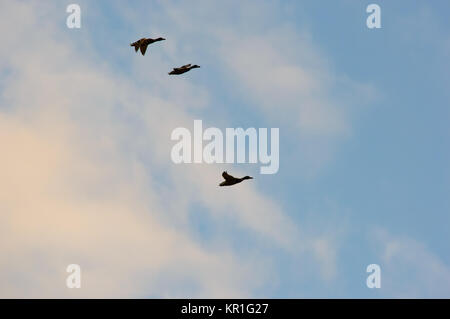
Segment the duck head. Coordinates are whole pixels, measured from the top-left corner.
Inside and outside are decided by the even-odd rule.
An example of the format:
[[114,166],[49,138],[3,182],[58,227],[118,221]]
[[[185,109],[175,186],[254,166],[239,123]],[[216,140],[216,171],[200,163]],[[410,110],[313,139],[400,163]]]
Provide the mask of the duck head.
[[198,65],[193,65],[190,67],[191,69],[196,68],[200,68],[200,66]]
[[242,178],[244,179],[242,180],[252,179],[254,178],[250,176],[246,176]]
[[154,40],[156,41],[162,41],[167,39],[160,37],[156,39]]

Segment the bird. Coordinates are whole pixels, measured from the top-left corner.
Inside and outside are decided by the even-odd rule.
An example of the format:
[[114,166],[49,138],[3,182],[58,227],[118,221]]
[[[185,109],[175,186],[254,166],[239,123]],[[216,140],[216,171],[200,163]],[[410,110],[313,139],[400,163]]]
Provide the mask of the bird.
[[160,37],[155,39],[147,38],[142,38],[130,44],[131,47],[132,45],[135,49],[135,53],[136,52],[140,49],[141,52],[143,56],[144,56],[147,49],[148,45],[153,43],[156,42],[166,40],[165,38]]
[[187,64],[177,68],[173,68],[173,70],[167,74],[171,75],[179,75],[189,71],[192,69],[196,68],[200,68],[200,66],[196,65]]
[[232,176],[227,173],[227,171],[225,171],[222,173],[222,177],[226,180],[219,184],[219,186],[231,186],[241,182],[244,180],[251,179],[253,179],[253,177],[247,176],[241,178],[237,178]]

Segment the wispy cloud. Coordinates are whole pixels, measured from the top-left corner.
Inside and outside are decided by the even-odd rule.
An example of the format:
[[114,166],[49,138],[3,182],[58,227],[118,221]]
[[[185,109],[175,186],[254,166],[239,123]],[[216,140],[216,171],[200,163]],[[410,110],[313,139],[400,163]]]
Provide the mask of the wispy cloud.
[[[298,228],[284,212],[280,204],[250,185],[219,193],[216,180],[220,177],[220,168],[206,165],[179,167],[170,163],[170,131],[180,125],[188,126],[195,117],[189,112],[197,106],[208,107],[209,96],[204,87],[181,80],[176,84],[137,67],[128,75],[119,72],[98,59],[99,52],[82,43],[83,51],[63,31],[54,8],[37,3],[6,1],[1,4],[0,28],[5,29],[14,24],[14,31],[4,36],[0,50],[0,70],[9,70],[2,82],[0,106],[0,140],[2,147],[0,162],[0,251],[4,257],[0,264],[0,295],[4,297],[82,297],[157,296],[184,297],[188,296],[229,297],[249,296],[265,282],[268,269],[256,258],[239,255],[227,244],[227,238],[219,238],[220,246],[206,248],[194,239],[182,221],[188,219],[190,207],[195,203],[201,202],[210,214],[219,218],[230,217],[242,228],[291,254],[307,252],[317,255],[328,264],[329,245],[323,241],[313,246],[314,238],[304,238]],[[65,289],[65,267],[71,263],[81,264],[83,273],[83,287],[79,292]],[[162,62],[154,72],[161,72],[168,64]],[[151,86],[145,85],[142,80],[147,79]]]
[[382,288],[384,295],[399,298],[447,298],[450,293],[450,269],[449,265],[445,264],[441,258],[431,251],[429,247],[409,237],[392,235],[385,230],[380,229],[372,235],[377,244],[382,272]]

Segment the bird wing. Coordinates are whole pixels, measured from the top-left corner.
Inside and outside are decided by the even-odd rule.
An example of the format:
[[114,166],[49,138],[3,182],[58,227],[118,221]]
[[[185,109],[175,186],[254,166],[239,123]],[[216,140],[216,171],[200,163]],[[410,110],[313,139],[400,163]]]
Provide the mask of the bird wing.
[[234,177],[230,175],[225,171],[222,173],[222,177],[226,180],[229,181],[227,180],[231,180],[235,179]]
[[191,64],[187,64],[180,67],[180,69],[182,69],[187,68],[191,66]]
[[141,44],[140,49],[140,50],[143,56],[144,54],[145,56],[146,49],[147,51],[148,44]]

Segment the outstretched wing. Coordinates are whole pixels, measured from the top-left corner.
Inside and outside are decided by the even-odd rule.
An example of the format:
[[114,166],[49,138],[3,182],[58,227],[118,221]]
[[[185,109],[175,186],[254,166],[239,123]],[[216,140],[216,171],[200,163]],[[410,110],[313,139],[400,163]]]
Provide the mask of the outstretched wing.
[[229,181],[227,180],[231,180],[235,179],[234,177],[230,175],[225,171],[222,173],[222,177],[226,180]]
[[144,54],[145,56],[146,49],[147,51],[148,44],[141,44],[140,49],[140,50],[143,56]]
[[135,50],[135,52],[137,52],[139,48],[139,39],[138,41],[131,43],[130,46],[133,46]]

